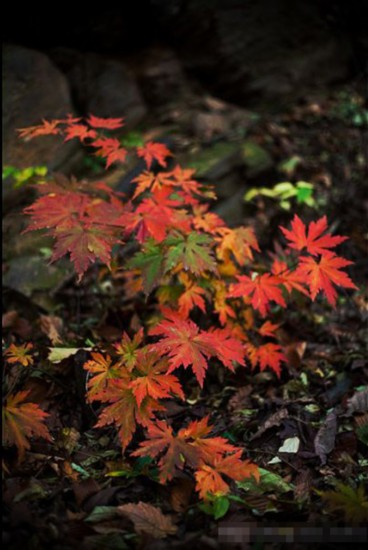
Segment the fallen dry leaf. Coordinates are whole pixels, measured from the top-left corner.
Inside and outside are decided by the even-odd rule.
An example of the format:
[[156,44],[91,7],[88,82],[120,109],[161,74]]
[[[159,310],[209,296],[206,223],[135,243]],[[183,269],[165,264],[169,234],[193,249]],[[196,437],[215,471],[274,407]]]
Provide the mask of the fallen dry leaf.
[[63,329],[63,322],[61,318],[56,316],[46,315],[40,315],[40,326],[41,330],[51,341],[53,345],[56,345],[62,343],[61,333]]
[[333,410],[332,412],[328,414],[325,421],[318,431],[316,436],[314,440],[314,444],[315,452],[320,459],[322,464],[326,464],[327,456],[334,448],[336,432],[337,432],[337,425],[336,414]]
[[192,494],[194,489],[194,484],[191,480],[187,479],[178,479],[174,486],[172,488],[170,495],[170,502],[172,507],[174,511],[180,513],[185,512],[188,507],[190,500]]
[[348,401],[348,414],[352,414],[356,412],[368,412],[368,388],[361,391],[356,392]]
[[155,538],[165,538],[166,536],[176,534],[177,528],[173,523],[171,517],[163,515],[160,509],[153,506],[147,503],[139,502],[136,504],[132,503],[119,506],[118,508],[118,512],[132,521],[136,531],[139,534],[143,533],[151,535]]
[[279,426],[282,421],[289,416],[287,409],[283,408],[278,411],[269,417],[264,423],[250,439],[250,441],[251,441],[261,436],[264,432],[270,428],[275,426]]

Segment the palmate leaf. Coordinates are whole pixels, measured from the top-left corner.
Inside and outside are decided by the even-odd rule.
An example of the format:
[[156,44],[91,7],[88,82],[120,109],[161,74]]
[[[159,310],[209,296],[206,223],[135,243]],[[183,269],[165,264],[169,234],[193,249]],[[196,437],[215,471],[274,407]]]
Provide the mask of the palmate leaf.
[[188,270],[195,275],[200,275],[206,271],[217,272],[216,263],[211,248],[212,239],[208,235],[192,232],[187,235],[171,235],[165,240],[165,244],[169,247],[166,254],[165,267],[165,273],[181,266],[184,270]]
[[271,343],[267,343],[257,347],[249,343],[245,347],[245,348],[253,369],[259,364],[260,370],[262,371],[266,369],[267,367],[272,369],[276,374],[278,376],[280,376],[281,370],[281,363],[283,362],[287,363],[287,359],[283,352],[278,344]]
[[25,367],[32,365],[34,361],[32,355],[33,344],[31,343],[21,344],[17,346],[13,342],[5,352],[6,361],[9,363],[19,363]]
[[172,156],[172,154],[168,148],[163,144],[149,141],[143,147],[137,147],[137,155],[144,158],[148,169],[149,170],[153,161],[156,160],[162,167],[166,167],[167,165],[166,159],[168,156]]
[[127,268],[139,269],[143,278],[143,289],[146,295],[147,295],[157,286],[164,271],[164,256],[162,246],[152,239],[145,241],[142,250],[136,253],[127,264]]
[[175,435],[171,426],[164,421],[157,421],[148,427],[147,439],[140,444],[140,448],[132,454],[136,456],[149,456],[153,458],[160,458],[158,464],[160,471],[160,482],[164,483],[174,477],[178,470],[183,470],[186,466],[196,471],[197,489],[204,500],[211,495],[226,494],[229,490],[228,484],[223,480],[222,475],[240,481],[252,475],[258,480],[259,475],[257,466],[241,459],[242,449],[231,445],[225,438],[208,436],[213,429],[208,424],[208,416],[201,420],[192,422],[185,428],[183,428]]
[[327,220],[326,216],[322,217],[318,221],[309,223],[308,233],[305,225],[299,217],[295,215],[291,223],[291,231],[281,226],[279,227],[289,242],[288,247],[298,250],[306,248],[309,253],[313,255],[323,254],[327,250],[335,247],[339,244],[345,241],[348,238],[344,236],[334,236],[328,234],[321,236],[327,229]]
[[336,485],[336,489],[332,491],[318,491],[318,493],[322,498],[331,512],[341,512],[345,515],[345,520],[354,524],[361,523],[366,524],[368,521],[368,497],[365,491],[364,485],[360,485],[356,490],[349,485],[338,482]]
[[62,227],[55,230],[54,235],[57,240],[51,260],[54,261],[70,253],[70,258],[73,263],[78,276],[79,282],[83,275],[90,265],[99,260],[103,263],[109,265],[111,257],[111,250],[117,239],[110,228],[101,228],[91,225],[75,224],[71,227],[65,228]]
[[339,257],[330,252],[325,252],[318,263],[312,257],[300,257],[299,264],[297,270],[297,274],[305,279],[306,284],[309,286],[312,300],[314,300],[320,291],[324,292],[329,303],[334,307],[336,306],[337,293],[334,285],[352,289],[358,289],[345,272],[341,271],[342,268],[352,264],[352,262],[341,257]]
[[157,420],[155,423],[150,425],[148,429],[148,439],[140,444],[140,448],[131,454],[134,456],[148,456],[155,458],[161,455],[161,458],[158,464],[160,471],[160,480],[162,484],[173,478],[177,470],[182,470],[186,464],[193,468],[197,466],[199,459],[199,451],[188,442],[186,435],[182,430],[175,436],[171,427],[164,421]]
[[237,276],[238,282],[231,285],[228,297],[233,297],[252,296],[252,300],[251,303],[254,309],[258,309],[262,316],[265,316],[268,310],[269,304],[272,301],[283,307],[287,307],[280,287],[282,281],[278,277],[268,273],[260,275],[258,274],[252,278],[245,275]]
[[232,454],[225,456],[215,456],[211,464],[202,464],[195,473],[196,482],[196,488],[199,492],[199,496],[203,499],[208,498],[210,494],[217,496],[227,494],[230,490],[229,486],[224,480],[222,476],[223,475],[236,481],[241,481],[252,476],[258,481],[260,476],[259,471],[257,466],[249,461],[245,461],[241,460],[242,448]]
[[114,344],[115,352],[119,357],[118,363],[128,369],[128,371],[132,371],[135,366],[136,368],[139,352],[139,347],[142,343],[143,339],[143,327],[134,334],[134,336],[132,340],[125,331],[122,336],[121,341]]
[[177,529],[170,516],[163,514],[160,509],[153,506],[147,503],[139,502],[137,504],[131,503],[118,506],[117,510],[118,512],[132,521],[135,529],[138,534],[147,534],[154,538],[161,539],[176,533]]
[[60,193],[54,192],[42,196],[32,205],[25,209],[25,213],[31,216],[31,223],[27,230],[47,229],[49,234],[56,239],[52,262],[69,253],[80,280],[90,264],[99,260],[108,265],[110,261],[112,246],[119,241],[118,234],[121,224],[119,220],[124,209],[124,205],[112,196],[107,201],[78,192],[60,190]]
[[124,373],[119,364],[113,363],[112,359],[108,354],[105,358],[101,353],[91,352],[92,359],[85,363],[83,368],[89,372],[92,376],[88,381],[88,397],[90,401],[93,401],[100,392],[107,389],[109,381],[123,378]]
[[224,329],[218,329],[211,331],[200,330],[198,326],[191,320],[185,320],[176,312],[167,309],[163,311],[166,318],[150,330],[149,334],[162,337],[157,343],[151,345],[150,348],[160,354],[167,354],[170,362],[169,373],[182,365],[186,368],[191,366],[201,387],[203,386],[204,379],[208,364],[208,358],[217,357],[229,370],[234,370],[233,361],[237,361],[240,365],[244,365],[243,352],[243,344]]
[[25,451],[30,448],[29,440],[32,436],[41,437],[51,442],[51,436],[47,428],[44,423],[44,421],[48,414],[40,409],[38,405],[34,403],[25,401],[30,391],[21,391],[16,394],[8,396],[2,410],[3,422],[3,443],[7,446],[16,445],[19,453],[19,460],[23,460]]
[[89,115],[89,116],[86,120],[87,123],[94,128],[99,128],[113,130],[120,128],[124,125],[124,118],[105,118],[97,117],[93,115]]
[[178,379],[173,375],[167,374],[168,368],[168,360],[165,358],[161,358],[156,354],[149,352],[146,347],[138,353],[137,361],[135,379],[131,381],[130,385],[139,407],[141,406],[143,400],[146,396],[150,396],[155,399],[160,399],[167,398],[174,394],[184,400],[184,394]]
[[194,284],[188,286],[180,296],[178,301],[179,311],[184,318],[188,318],[190,311],[196,307],[198,307],[201,311],[205,313],[206,307],[204,297],[206,295],[206,291],[198,285]]
[[136,430],[138,424],[142,425],[146,427],[150,425],[155,411],[165,410],[165,407],[161,405],[158,401],[148,396],[145,397],[139,407],[135,396],[128,380],[115,380],[110,383],[108,387],[95,396],[95,399],[108,404],[104,408],[95,427],[103,427],[107,425],[114,424],[118,430],[118,434],[123,450],[129,444]]
[[83,124],[71,124],[65,128],[63,132],[65,137],[64,140],[65,142],[70,140],[74,138],[78,138],[83,144],[86,139],[91,139],[96,138],[97,134],[96,131],[91,129],[87,126]]
[[234,256],[238,264],[242,267],[248,261],[253,259],[253,250],[260,252],[259,246],[253,230],[252,228],[240,226],[240,227],[234,229],[228,228],[223,228],[220,234],[221,236],[215,239],[219,242],[216,253],[219,259],[224,261],[228,259],[231,253]]

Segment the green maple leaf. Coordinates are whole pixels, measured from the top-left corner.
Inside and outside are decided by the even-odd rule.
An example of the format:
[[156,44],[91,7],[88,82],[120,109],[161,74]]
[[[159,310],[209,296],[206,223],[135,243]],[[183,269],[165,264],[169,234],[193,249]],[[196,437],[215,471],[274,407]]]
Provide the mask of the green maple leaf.
[[163,272],[163,262],[164,258],[161,245],[152,240],[148,240],[145,244],[141,251],[137,252],[134,256],[128,263],[128,268],[136,268],[140,269],[143,279],[144,292],[148,295],[156,287]]
[[206,270],[215,272],[217,269],[214,257],[210,245],[213,240],[209,236],[193,232],[186,235],[177,234],[171,235],[165,240],[165,244],[169,247],[166,254],[165,269],[166,273],[182,263],[184,270],[188,270],[196,275],[200,275]]

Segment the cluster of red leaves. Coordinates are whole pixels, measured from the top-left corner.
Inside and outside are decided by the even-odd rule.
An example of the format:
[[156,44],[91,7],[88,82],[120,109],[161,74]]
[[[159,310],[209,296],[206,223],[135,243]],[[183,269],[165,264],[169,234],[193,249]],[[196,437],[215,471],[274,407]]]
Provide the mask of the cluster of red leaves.
[[132,456],[149,456],[156,459],[160,457],[158,464],[160,472],[160,481],[164,483],[174,477],[176,470],[182,470],[187,466],[195,471],[196,487],[200,497],[205,499],[212,495],[216,496],[223,495],[229,492],[229,484],[222,478],[225,476],[236,481],[240,481],[252,476],[259,480],[259,472],[256,465],[248,461],[241,460],[242,449],[231,445],[224,437],[208,437],[213,428],[208,425],[208,416],[198,421],[193,421],[185,428],[180,429],[175,436],[171,426],[164,421],[157,421],[148,427],[148,438],[140,444],[140,448],[134,452]]
[[[257,466],[241,461],[242,450],[231,445],[222,437],[211,437],[207,419],[191,423],[174,434],[172,427],[158,417],[165,409],[164,399],[185,397],[175,371],[178,367],[191,368],[202,388],[209,365],[219,363],[234,372],[236,366],[271,368],[278,377],[286,358],[277,340],[277,325],[263,318],[278,308],[285,308],[296,292],[314,300],[320,292],[324,292],[330,304],[336,306],[336,287],[355,289],[355,285],[342,269],[352,263],[331,251],[347,238],[328,234],[326,216],[307,226],[295,215],[290,229],[280,227],[289,247],[284,258],[276,258],[270,267],[258,260],[254,271],[254,255],[261,252],[253,228],[247,227],[229,228],[220,217],[209,211],[209,200],[216,199],[213,191],[194,179],[194,171],[179,167],[159,172],[152,170],[153,160],[166,169],[170,151],[162,144],[150,142],[132,151],[144,160],[147,168],[133,182],[132,200],[125,200],[104,184],[84,186],[74,181],[66,185],[50,182],[41,187],[41,196],[25,212],[32,217],[29,230],[44,229],[55,238],[53,261],[69,253],[80,280],[90,264],[98,260],[109,266],[113,245],[134,241],[136,250],[124,266],[127,293],[133,300],[141,291],[156,298],[156,312],[145,337],[142,328],[131,340],[126,333],[110,353],[94,352],[84,368],[88,371],[88,399],[104,404],[96,426],[115,425],[123,448],[130,444],[138,424],[147,429],[148,437],[132,455],[159,459],[160,480],[164,483],[185,467],[194,470],[200,497],[226,493],[229,489],[224,477],[239,480],[251,475],[257,476]],[[124,162],[129,152],[109,132],[123,126],[123,119],[102,119],[91,115],[85,121],[70,117],[21,130],[20,135],[26,139],[49,134],[61,134],[65,141],[75,138],[96,150],[95,154],[106,159],[106,168],[117,162]],[[195,323],[191,316],[201,311],[202,323]]]
[[[96,426],[101,427],[112,423],[116,426],[122,447],[126,448],[131,441],[138,425],[147,428],[148,439],[140,444],[140,449],[132,453],[132,456],[150,456],[154,458],[161,457],[158,464],[160,471],[160,481],[164,483],[174,477],[178,470],[182,470],[187,467],[195,471],[198,491],[203,499],[209,494],[226,494],[229,489],[228,484],[222,479],[221,474],[237,481],[253,475],[257,478],[258,472],[257,467],[253,464],[241,461],[242,450],[229,444],[223,437],[207,437],[212,430],[208,423],[208,418],[190,424],[174,435],[171,426],[155,417],[156,412],[165,410],[162,400],[175,396],[181,399],[185,397],[178,379],[170,373],[175,367],[170,366],[168,359],[152,346],[142,346],[143,334],[140,330],[132,340],[125,332],[120,342],[116,343],[110,354],[92,353],[92,358],[83,366],[89,372],[88,395],[90,401],[99,401],[105,404]],[[180,341],[180,331],[183,336],[185,327],[179,327],[177,337]],[[205,346],[205,335],[203,335],[203,348],[207,354]],[[183,357],[189,353],[182,348]],[[172,314],[172,321],[176,320]]]

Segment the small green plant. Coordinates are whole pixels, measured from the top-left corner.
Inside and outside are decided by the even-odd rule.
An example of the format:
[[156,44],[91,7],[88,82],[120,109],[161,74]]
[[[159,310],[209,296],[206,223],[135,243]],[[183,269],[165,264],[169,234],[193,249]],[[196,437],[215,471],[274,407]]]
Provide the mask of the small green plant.
[[39,183],[43,181],[48,172],[47,166],[37,166],[29,167],[22,169],[18,169],[13,166],[4,166],[2,173],[2,181],[9,179],[11,182],[13,188],[18,188],[22,186],[27,183]]
[[364,98],[356,94],[352,94],[348,92],[340,92],[337,105],[332,109],[332,114],[346,123],[353,126],[360,127],[364,127],[368,126],[368,109],[364,105]]
[[264,187],[260,188],[251,188],[244,196],[244,200],[248,202],[259,196],[267,197],[275,200],[279,202],[280,207],[286,210],[290,210],[292,205],[291,200],[295,198],[297,204],[304,204],[315,209],[316,205],[316,200],[313,198],[314,184],[302,181],[299,181],[295,184],[288,182],[282,182],[277,184],[271,188]]

